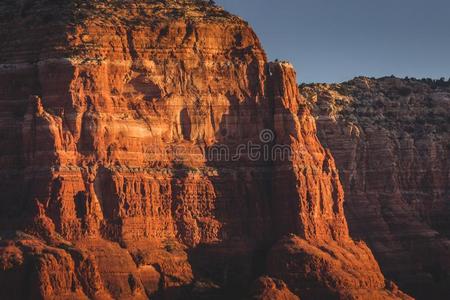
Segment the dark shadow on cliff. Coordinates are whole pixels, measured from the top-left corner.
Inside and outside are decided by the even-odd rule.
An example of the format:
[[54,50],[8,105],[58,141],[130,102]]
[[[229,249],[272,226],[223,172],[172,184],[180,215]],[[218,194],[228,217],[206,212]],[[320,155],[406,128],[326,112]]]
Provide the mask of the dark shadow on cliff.
[[205,150],[208,159],[206,166],[215,170],[217,175],[209,177],[214,187],[216,195],[214,216],[222,225],[219,235],[220,240],[216,243],[204,243],[189,249],[188,254],[196,282],[192,286],[191,295],[192,299],[242,299],[247,298],[250,287],[257,278],[265,274],[267,253],[276,240],[273,219],[273,162],[262,157],[258,159],[249,159],[247,152],[242,152],[242,145],[248,146],[249,141],[255,145],[261,143],[259,135],[262,129],[273,129],[273,109],[269,98],[265,98],[260,102],[255,101],[255,95],[249,95],[244,101],[239,101],[238,97],[228,93],[229,105],[229,112],[223,116],[216,129],[216,143]]

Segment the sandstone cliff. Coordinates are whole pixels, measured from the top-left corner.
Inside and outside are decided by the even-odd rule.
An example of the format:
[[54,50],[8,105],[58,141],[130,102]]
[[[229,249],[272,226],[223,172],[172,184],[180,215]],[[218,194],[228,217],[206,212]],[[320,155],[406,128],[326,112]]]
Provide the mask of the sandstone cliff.
[[[252,282],[262,275],[269,275],[259,280],[259,297],[269,294],[310,299],[321,297],[354,299],[373,295],[380,298],[409,298],[390,283],[386,285],[377,263],[363,242],[355,243],[349,236],[343,208],[343,192],[333,158],[321,145],[316,136],[315,122],[298,91],[294,69],[286,63],[269,64],[257,38],[246,22],[205,1],[172,0],[168,1],[59,1],[30,0],[26,1],[3,1],[0,5],[0,103],[1,107],[0,192],[1,248],[0,279],[5,288],[0,291],[1,298],[16,299],[109,299],[144,299],[229,298],[247,296]],[[293,150],[292,159],[241,152],[242,146],[251,143],[267,152],[282,144]],[[240,153],[236,160],[229,153]]]
[[449,181],[450,177],[449,164],[450,84],[444,81],[386,78],[376,80],[362,77],[345,83],[329,85],[323,84],[302,86],[301,91],[317,117],[318,133],[321,142],[330,149],[335,158],[346,195],[345,211],[353,237],[367,242],[374,253],[385,275],[394,280],[405,290],[422,299],[449,297],[450,246],[449,239]]

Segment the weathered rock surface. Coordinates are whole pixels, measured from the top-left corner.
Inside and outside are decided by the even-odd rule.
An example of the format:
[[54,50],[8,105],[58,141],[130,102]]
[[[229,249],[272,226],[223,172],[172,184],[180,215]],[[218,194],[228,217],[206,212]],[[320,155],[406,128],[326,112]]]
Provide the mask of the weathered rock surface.
[[[296,293],[307,299],[388,299],[393,298],[410,299],[410,297],[402,293],[392,282],[388,282],[389,289],[386,289],[386,284],[378,266],[375,261],[370,250],[362,243],[355,243],[351,241],[337,243],[331,240],[324,244],[307,241],[297,236],[293,235],[281,240],[272,248],[268,256],[268,272],[274,276],[283,279]],[[304,289],[305,285],[309,288]]]
[[2,287],[0,293],[1,299],[34,299],[38,297],[48,299],[107,299],[111,297],[105,292],[97,265],[90,253],[78,249],[67,243],[55,243],[54,247],[33,236],[20,233],[10,236],[2,234],[2,239],[0,249],[0,280]]
[[[245,295],[254,280],[265,274],[286,282],[288,288],[306,300],[318,296],[308,292],[318,286],[324,288],[317,292],[339,297],[358,298],[363,292],[394,299],[407,296],[386,286],[382,275],[368,248],[362,243],[354,244],[349,235],[343,209],[343,192],[333,158],[317,140],[315,122],[297,88],[295,72],[288,63],[269,63],[256,36],[247,23],[204,1],[185,0],[157,1],[57,1],[3,1],[0,5],[0,89],[1,121],[0,174],[0,214],[2,237],[6,244],[1,248],[1,280],[12,288],[2,291],[7,299],[29,298],[60,299],[72,298],[125,299],[162,298],[166,299],[235,298]],[[289,234],[295,234],[302,243],[289,257],[281,246],[270,247]],[[278,145],[289,146],[292,159],[274,154]],[[310,279],[303,269],[288,269],[291,264],[308,265],[309,271],[321,275]],[[322,264],[324,250],[341,255]],[[34,286],[24,295],[15,294],[22,286]],[[260,152],[243,151],[242,146],[250,144]],[[31,237],[8,233],[15,230],[26,231]],[[284,259],[274,266],[277,250]],[[38,271],[31,277],[25,276],[30,269]],[[339,257],[358,257],[340,262]],[[34,246],[24,246],[29,238]],[[294,278],[309,278],[295,282]]]
[[254,285],[253,289],[253,294],[251,299],[258,300],[300,300],[300,298],[291,292],[283,281],[274,279],[266,276],[267,277],[262,277],[257,280]]
[[358,78],[342,84],[301,86],[301,90],[317,118],[318,134],[322,143],[330,149],[336,160],[346,197],[345,211],[352,236],[368,243],[386,276],[394,280],[405,290],[422,299],[449,297],[450,248],[449,237],[450,204],[449,199],[450,87],[449,83],[440,81],[388,78],[377,79]]

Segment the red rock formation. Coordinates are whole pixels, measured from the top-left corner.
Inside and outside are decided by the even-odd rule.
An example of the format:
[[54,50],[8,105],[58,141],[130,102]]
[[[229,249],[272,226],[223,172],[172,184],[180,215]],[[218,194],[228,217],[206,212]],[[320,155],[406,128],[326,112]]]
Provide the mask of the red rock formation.
[[34,299],[38,297],[46,299],[84,299],[88,297],[92,299],[109,299],[109,294],[105,293],[104,288],[97,265],[93,257],[87,252],[74,247],[66,242],[55,242],[55,246],[51,246],[36,237],[24,234],[20,234],[10,237],[3,233],[2,238],[7,240],[1,241],[0,254],[0,281],[2,285],[0,295],[1,299]]
[[300,300],[300,298],[298,297],[289,290],[284,282],[268,277],[261,277],[255,282],[254,287],[254,291],[251,299],[258,300]]
[[308,241],[293,235],[282,240],[273,247],[268,257],[268,272],[274,276],[283,279],[294,293],[301,294],[304,299],[389,299],[393,298],[404,299],[412,299],[399,291],[395,284],[387,282],[388,288],[371,252],[363,243],[327,241],[327,243]]
[[283,213],[277,223],[282,224],[289,222],[284,232],[291,232],[297,234],[281,240],[269,251],[267,272],[272,276],[283,280],[296,293],[305,298],[338,298],[363,299],[368,297],[382,299],[391,297],[410,298],[396,290],[386,291],[384,278],[371,252],[364,243],[354,243],[349,236],[343,208],[343,190],[340,183],[338,173],[331,154],[322,147],[317,139],[315,122],[307,107],[305,99],[300,97],[296,84],[296,77],[292,67],[283,64],[270,67],[271,78],[275,78],[273,98],[275,102],[274,123],[277,137],[276,142],[281,145],[290,144],[292,151],[292,160],[279,162],[275,158],[274,179],[274,198],[279,201],[293,200],[284,207],[282,202],[276,205]]
[[308,99],[318,119],[318,134],[321,140],[331,151],[336,160],[346,194],[346,214],[353,237],[367,241],[386,275],[397,282],[405,290],[422,299],[437,298],[450,294],[448,273],[450,269],[449,250],[449,172],[448,161],[450,90],[447,83],[389,78],[375,80],[364,78],[359,78],[339,85],[317,85],[301,87],[301,91]]
[[[353,298],[371,292],[390,298],[406,298],[402,293],[385,290],[384,279],[368,248],[362,243],[355,244],[349,236],[343,209],[343,194],[332,156],[322,148],[316,136],[315,122],[298,93],[294,69],[285,63],[268,64],[257,37],[245,22],[204,1],[52,1],[36,0],[19,3],[7,1],[1,4],[0,97],[2,116],[0,159],[1,230],[23,230],[33,235],[33,247],[23,247],[27,238],[20,236],[4,237],[8,246],[2,248],[2,281],[15,288],[29,284],[36,286],[26,295],[16,295],[12,289],[4,292],[6,298],[51,298],[79,297],[127,299],[161,297],[168,299],[209,297],[213,292],[229,298],[242,296],[256,277],[271,272],[287,283],[290,289],[301,295],[317,286],[331,294]],[[361,261],[345,260],[345,272],[340,268],[325,268],[314,262],[322,257],[322,252],[309,253],[309,246],[346,256],[352,255]],[[278,245],[273,248],[269,257],[265,255],[273,243],[291,232],[303,245],[291,258]],[[302,270],[283,269],[283,264],[298,260],[322,275],[310,280],[296,282],[291,278],[305,275]],[[290,147],[293,160],[264,156],[265,151],[274,152],[277,144]],[[327,275],[338,282],[348,272],[357,272],[361,277],[330,286]],[[259,148],[259,155],[241,148],[250,143]],[[28,268],[40,270],[33,278],[23,277]],[[281,265],[272,265],[278,253],[285,259]],[[260,135],[263,130],[277,137],[273,140]],[[297,257],[298,252],[308,256],[307,262]],[[359,270],[372,270],[368,275]]]

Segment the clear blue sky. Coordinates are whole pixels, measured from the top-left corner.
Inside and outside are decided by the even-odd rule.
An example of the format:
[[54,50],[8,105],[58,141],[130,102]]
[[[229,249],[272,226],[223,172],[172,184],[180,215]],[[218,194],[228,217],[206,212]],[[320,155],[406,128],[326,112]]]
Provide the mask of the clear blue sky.
[[229,11],[242,17],[249,22],[260,38],[270,59],[288,60],[296,66],[299,82],[341,82],[360,75],[379,77],[388,75],[437,78],[450,76],[450,0],[216,0],[217,3]]

